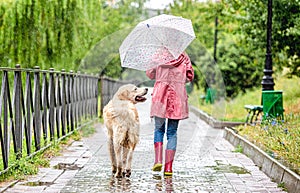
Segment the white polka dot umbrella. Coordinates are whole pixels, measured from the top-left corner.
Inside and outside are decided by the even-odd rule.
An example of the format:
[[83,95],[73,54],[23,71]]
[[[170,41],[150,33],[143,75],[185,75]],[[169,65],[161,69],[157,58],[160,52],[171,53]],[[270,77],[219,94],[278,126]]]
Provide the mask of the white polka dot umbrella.
[[180,17],[170,15],[162,14],[141,22],[135,27],[125,39],[120,46],[119,50],[121,61],[122,66],[135,69],[144,71],[152,68],[158,65],[166,63],[179,57],[179,56],[188,46],[195,38],[195,34],[193,28],[191,20]]

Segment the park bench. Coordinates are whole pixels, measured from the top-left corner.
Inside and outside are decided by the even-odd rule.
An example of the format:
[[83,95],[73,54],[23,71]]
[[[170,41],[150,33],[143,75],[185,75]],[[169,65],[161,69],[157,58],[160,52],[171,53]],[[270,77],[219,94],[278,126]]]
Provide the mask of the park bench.
[[259,105],[245,105],[244,107],[247,111],[248,113],[246,119],[246,123],[247,123],[253,124],[254,122],[252,121],[257,121],[259,116],[262,114],[263,110],[263,106]]
[[284,120],[284,112],[282,95],[282,91],[279,91],[269,90],[267,91],[263,91],[262,94],[262,104],[264,105],[245,105],[244,107],[247,111],[248,113],[246,119],[246,123],[248,123],[252,124],[257,121],[259,116],[262,115],[261,120],[273,119]]

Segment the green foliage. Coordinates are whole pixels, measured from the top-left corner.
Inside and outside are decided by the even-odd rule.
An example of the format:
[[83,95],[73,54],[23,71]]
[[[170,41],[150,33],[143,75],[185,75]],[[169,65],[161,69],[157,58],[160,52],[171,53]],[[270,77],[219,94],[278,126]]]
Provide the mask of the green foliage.
[[80,133],[76,130],[75,129],[71,136],[72,139],[76,141],[78,141],[82,138],[81,137]]
[[[233,99],[228,99],[223,107],[227,113],[220,117],[214,117],[220,120],[232,121],[243,122],[246,120],[247,113],[245,109],[244,110],[244,105],[250,104],[257,105],[261,104],[261,100],[262,96],[261,88],[257,88],[253,89],[248,89],[246,93],[241,93]],[[298,89],[299,85],[300,79],[295,77],[291,79],[284,76],[274,77],[277,83],[275,86],[275,90],[283,90],[283,105],[285,110],[284,114],[291,114],[292,117],[300,112],[300,89]],[[214,104],[207,104],[201,101],[200,96],[205,94],[201,90],[194,89],[192,93],[189,96],[189,103],[198,108],[204,111],[210,115],[213,115],[216,108],[220,105],[218,102]],[[294,121],[297,120],[295,117]]]
[[88,137],[95,133],[96,131],[94,126],[88,125],[90,126],[86,126],[80,129],[80,135],[83,137]]
[[[295,75],[299,76],[299,70],[300,64],[299,59],[300,51],[299,47],[300,41],[300,2],[298,1],[280,0],[282,1],[273,1],[272,8],[273,13],[272,22],[272,44],[273,62],[275,70],[282,70],[282,67],[288,67],[290,75]],[[234,10],[234,15],[244,17],[244,22],[240,26],[241,33],[246,37],[244,39],[246,44],[251,47],[251,50],[259,50],[265,53],[266,42],[267,18],[268,0],[261,1],[251,0],[243,1],[227,0],[223,2],[230,7],[228,10]],[[239,12],[239,15],[235,14]]]
[[38,170],[38,167],[35,165],[34,164],[33,160],[29,160],[22,159],[18,160],[12,168],[12,169],[15,173],[14,172],[14,177],[17,179],[23,179],[25,175],[30,175],[37,174]]
[[[239,26],[242,23],[241,18],[235,17],[236,11],[231,10],[227,10],[226,4],[220,3],[203,3],[177,0],[171,9],[171,13],[181,15],[192,20],[197,37],[197,41],[203,45],[196,44],[189,47],[189,52],[191,58],[202,73],[202,78],[200,78],[200,85],[205,88],[210,87],[220,84],[220,79],[223,79],[226,87],[226,96],[231,97],[235,97],[240,91],[244,92],[248,88],[259,85],[260,82],[258,77],[262,77],[262,65],[252,68],[258,65],[257,58],[259,51],[253,52],[243,43],[244,36],[240,33]],[[217,16],[218,18],[218,32],[217,51],[216,56],[217,62],[216,64],[212,56],[214,49],[215,21]],[[218,69],[223,74],[217,73]],[[238,81],[240,80],[247,80],[245,81]]]
[[232,152],[239,153],[243,153],[243,147],[239,144],[236,148],[235,146],[235,150]]
[[220,44],[218,48],[221,55],[218,63],[223,74],[223,76],[226,87],[227,96],[232,97],[236,97],[239,92],[245,93],[247,89],[259,86],[262,78],[263,66],[256,62],[260,61],[256,57],[260,54],[255,51],[251,51],[248,47],[244,47],[241,41],[241,36],[236,35],[234,38],[230,34],[231,38],[224,39],[224,43]]
[[[215,3],[208,1],[208,3],[178,0],[176,0],[170,10],[170,13],[188,18],[192,20],[197,37],[196,41],[201,42],[202,46],[196,45],[191,45],[189,49],[192,60],[195,62],[202,73],[202,78],[200,78],[200,85],[205,88],[214,84],[218,77],[213,79],[215,69],[209,69],[213,62],[212,56],[214,50],[215,18],[218,17],[217,38],[218,36],[216,57],[218,67],[222,73],[226,89],[226,93],[227,97],[235,98],[240,93],[245,93],[247,89],[260,87],[264,69],[266,48],[267,12],[267,0],[262,1],[252,0],[241,1],[231,0],[226,0]],[[293,2],[286,0],[281,1],[273,1],[273,32],[272,37],[273,69],[276,73],[280,73],[283,67],[287,67],[289,74],[299,76],[300,71],[299,52],[300,39],[299,36],[300,4],[298,0]]]
[[[27,176],[37,174],[39,167],[49,167],[50,163],[49,162],[48,156],[53,154],[54,149],[52,148],[41,154],[39,154],[33,157],[29,158],[27,158],[23,157],[15,161],[9,170],[1,175],[0,176],[0,182],[3,181],[10,179],[22,180],[23,179]],[[56,152],[59,150],[57,149],[54,151]]]
[[[100,40],[104,37],[130,24],[139,19],[138,15],[142,14],[144,0],[137,1],[121,1],[113,6],[107,6],[106,1],[100,0],[55,0],[51,1],[43,0],[21,0],[19,1],[5,1],[0,3],[0,66],[13,67],[18,63],[24,68],[31,68],[38,65],[43,69],[48,69],[53,67],[57,70],[65,69],[68,70],[76,70],[87,52]],[[113,66],[120,65],[114,62]],[[131,2],[136,2],[139,4],[134,4]]]
[[282,122],[275,119],[269,120],[260,125],[252,126],[241,126],[237,127],[239,134],[245,136],[249,140],[261,148],[265,151],[272,157],[278,160],[282,163],[287,166],[292,170],[299,174],[300,173],[299,168],[300,165],[299,146],[298,142],[300,134],[300,128],[299,124],[295,124],[299,118],[299,113],[292,116],[290,114],[286,116],[287,122]]
[[282,190],[287,191],[287,187],[286,189],[285,184],[284,182],[280,182],[278,185],[278,187],[284,189]]
[[[118,1],[112,7],[103,0],[54,0],[50,2],[46,0],[23,0],[15,1],[7,0],[0,3],[0,66],[14,67],[19,62],[23,68],[31,68],[39,64],[43,70],[53,67],[57,70],[83,70],[89,73],[99,73],[113,77],[119,77],[124,70],[120,66],[119,56],[116,51],[121,41],[137,22],[148,17],[142,4],[147,0],[137,0]],[[244,93],[248,88],[260,87],[265,60],[267,5],[267,1],[248,0],[244,1],[226,0],[214,4],[211,0],[207,3],[191,1],[175,0],[170,10],[165,10],[165,12],[191,19],[196,33],[198,44],[192,44],[188,49],[196,68],[197,86],[201,86],[205,89],[219,83],[220,79],[224,79],[227,97],[236,97],[240,92]],[[293,1],[284,0],[280,1],[273,1],[273,64],[275,72],[281,71],[286,66],[290,75],[300,76],[299,42],[300,26],[300,5],[299,0]],[[218,16],[217,38],[218,36],[216,55],[217,63],[213,60],[215,27],[215,20]],[[116,33],[113,37],[114,41],[109,40],[109,35]],[[216,72],[217,68],[222,74]],[[103,40],[102,44],[97,44]],[[98,68],[94,66],[103,66]]]

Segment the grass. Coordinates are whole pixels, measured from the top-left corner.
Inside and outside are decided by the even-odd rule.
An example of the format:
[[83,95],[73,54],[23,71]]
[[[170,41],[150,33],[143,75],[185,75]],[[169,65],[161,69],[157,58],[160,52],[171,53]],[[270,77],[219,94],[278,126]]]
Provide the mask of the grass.
[[236,128],[239,134],[243,136],[259,147],[271,156],[290,168],[292,170],[299,174],[300,174],[300,148],[299,144],[300,140],[300,127],[292,124],[294,121],[298,121],[300,118],[299,114],[298,116],[286,117],[289,121],[285,123],[277,120],[269,120],[259,125],[251,126],[240,126]]
[[[218,101],[213,104],[206,104],[204,100],[203,102],[200,98],[201,95],[204,95],[203,89],[201,90],[194,90],[189,96],[189,103],[198,108],[202,110],[216,118],[220,120],[231,121],[240,121],[244,122],[246,118],[247,113],[245,109],[244,110],[244,105],[250,104],[257,105],[261,105],[261,94],[262,96],[261,88],[255,88],[257,89],[249,90],[246,94],[240,93],[234,100]],[[275,90],[283,90],[283,103],[285,111],[285,114],[295,114],[300,113],[300,87],[299,89],[300,78],[289,79],[285,77],[281,76],[275,80]]]
[[286,189],[285,184],[286,183],[282,182],[278,184],[278,187],[284,189],[282,190],[287,191],[287,187]]
[[1,175],[0,176],[0,182],[4,182],[16,180],[21,180],[26,178],[26,176],[31,175],[37,174],[39,166],[40,167],[49,167],[50,163],[50,159],[54,156],[57,156],[59,152],[62,148],[56,144],[47,149],[43,153],[39,153],[35,155],[36,156],[30,158],[22,157],[23,158],[17,160],[12,164],[10,169],[6,172]]
[[[283,92],[284,121],[273,119],[268,120],[254,126],[248,125],[242,125],[235,128],[238,133],[259,147],[273,157],[288,167],[296,173],[300,174],[300,90],[299,86],[300,78],[295,78],[289,79],[283,76],[279,76],[274,80],[275,86],[274,90],[282,90]],[[197,90],[192,93],[189,98],[189,103],[207,113],[215,118],[220,120],[245,122],[247,114],[246,110],[244,109],[244,105],[249,104],[255,104],[257,105],[261,103],[261,87],[253,90],[249,90],[246,94],[240,94],[235,99],[222,102],[217,102],[214,104],[207,104],[200,101],[199,96],[203,95],[203,92]],[[216,113],[216,111],[221,111],[221,113]],[[235,151],[239,151],[238,146]]]
[[80,137],[88,137],[94,134],[96,131],[95,127],[92,125],[88,125],[80,129],[78,135],[79,133]]
[[243,153],[243,147],[240,145],[238,145],[233,152],[238,153]]
[[208,114],[219,120],[228,121],[244,122],[247,114],[246,110],[244,109],[244,105],[249,104],[260,104],[261,96],[260,90],[256,88],[256,90],[251,91],[246,94],[241,94],[236,98],[233,100],[220,101],[216,101],[214,104],[206,103],[205,101],[201,100],[199,96],[204,95],[204,93],[203,92],[198,90],[194,90],[192,94],[189,96],[189,103],[198,108],[202,110]]

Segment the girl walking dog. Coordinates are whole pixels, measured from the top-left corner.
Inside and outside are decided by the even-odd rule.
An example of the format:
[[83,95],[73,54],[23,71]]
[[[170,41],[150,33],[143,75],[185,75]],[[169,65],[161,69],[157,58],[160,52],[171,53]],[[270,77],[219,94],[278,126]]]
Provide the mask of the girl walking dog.
[[163,140],[166,132],[167,142],[165,154],[164,176],[173,176],[172,167],[177,145],[177,129],[180,120],[188,118],[189,113],[188,110],[188,99],[185,87],[185,83],[192,81],[194,77],[194,73],[189,56],[185,53],[182,53],[177,59],[152,69],[146,71],[146,75],[151,79],[155,79],[155,83],[152,95],[152,100],[150,116],[154,118],[155,123],[154,138],[155,159],[152,171],[161,171],[163,164]]

